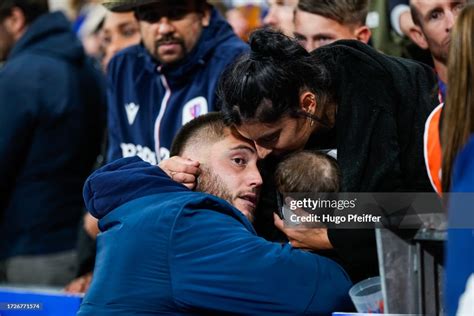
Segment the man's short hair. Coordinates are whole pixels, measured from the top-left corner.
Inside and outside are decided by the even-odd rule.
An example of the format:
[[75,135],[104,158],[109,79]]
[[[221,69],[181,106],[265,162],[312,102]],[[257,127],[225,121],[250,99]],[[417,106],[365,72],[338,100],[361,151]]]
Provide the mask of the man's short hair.
[[178,132],[173,141],[170,152],[170,156],[182,155],[184,151],[192,146],[195,148],[205,148],[206,144],[212,144],[225,138],[229,132],[229,127],[225,125],[223,115],[219,112],[212,112],[198,117],[185,124]]
[[340,188],[340,170],[335,159],[325,154],[311,151],[302,151],[290,155],[280,162],[275,173],[275,179],[278,190],[282,193],[300,192],[311,193],[320,193],[318,192],[328,193],[339,192]]
[[369,7],[369,0],[299,0],[297,8],[302,11],[322,16],[329,19],[334,20],[343,25],[365,25]]
[[21,9],[24,15],[26,20],[26,24],[31,24],[34,20],[40,16],[49,12],[48,0],[0,0],[0,21],[10,15],[13,8],[17,7]]

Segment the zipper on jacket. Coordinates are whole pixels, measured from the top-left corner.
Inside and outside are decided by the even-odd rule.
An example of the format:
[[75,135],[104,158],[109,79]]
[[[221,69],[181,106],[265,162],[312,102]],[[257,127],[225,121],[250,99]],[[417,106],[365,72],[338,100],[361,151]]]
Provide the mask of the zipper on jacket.
[[157,157],[158,164],[161,160],[160,147],[160,130],[161,122],[163,118],[165,112],[171,95],[171,91],[166,79],[164,75],[160,75],[160,79],[165,89],[165,94],[162,100],[160,109],[159,113],[155,122],[154,129],[155,150],[155,154]]

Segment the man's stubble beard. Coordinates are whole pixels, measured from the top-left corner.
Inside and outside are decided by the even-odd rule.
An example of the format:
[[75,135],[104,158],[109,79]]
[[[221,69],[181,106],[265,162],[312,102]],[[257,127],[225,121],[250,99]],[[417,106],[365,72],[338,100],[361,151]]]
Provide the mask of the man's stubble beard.
[[210,169],[204,166],[201,166],[201,175],[197,179],[196,191],[202,192],[214,195],[228,202],[233,205],[233,196],[224,183],[221,177],[215,173]]

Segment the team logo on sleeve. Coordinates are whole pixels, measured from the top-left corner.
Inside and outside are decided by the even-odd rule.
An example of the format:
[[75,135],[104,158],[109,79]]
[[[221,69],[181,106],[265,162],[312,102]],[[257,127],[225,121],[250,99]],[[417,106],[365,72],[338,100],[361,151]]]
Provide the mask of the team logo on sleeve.
[[195,118],[201,115],[208,113],[208,105],[207,100],[203,97],[196,97],[187,102],[184,106],[182,112],[182,123],[183,125]]
[[136,104],[132,102],[132,103],[125,104],[125,107],[128,121],[129,125],[132,125],[134,122],[139,109],[139,105]]

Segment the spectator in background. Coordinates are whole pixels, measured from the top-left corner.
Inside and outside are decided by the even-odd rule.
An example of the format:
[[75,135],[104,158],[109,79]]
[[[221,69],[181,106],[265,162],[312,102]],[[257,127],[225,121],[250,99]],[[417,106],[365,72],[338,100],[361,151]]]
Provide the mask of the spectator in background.
[[443,101],[445,97],[445,84],[447,81],[447,60],[450,41],[450,34],[456,18],[462,8],[466,4],[466,0],[455,1],[449,0],[411,0],[410,4],[412,17],[414,24],[419,28],[412,28],[410,38],[421,48],[430,50],[438,77]]
[[[414,24],[410,11],[409,0],[388,0],[386,7],[387,27],[385,31],[392,43],[389,47],[388,53],[422,62],[433,67],[433,61],[429,50],[420,48],[411,38],[412,34],[411,29],[419,27]],[[377,41],[377,36],[380,40],[384,34],[378,34],[375,30],[372,37],[373,41]],[[385,2],[381,0],[378,2]]]
[[70,13],[69,13],[72,21],[72,25],[73,31],[77,34],[82,26],[83,23],[87,20],[88,16],[96,7],[100,5],[100,0],[69,0]]
[[91,7],[81,24],[77,32],[77,34],[81,41],[84,47],[86,54],[94,58],[98,63],[103,58],[103,52],[101,48],[100,33],[104,20],[107,11],[102,5],[96,5]]
[[371,35],[371,30],[365,24],[369,6],[369,0],[300,0],[294,15],[295,28],[294,33],[295,37],[307,51],[311,51],[317,48],[340,39],[351,39],[358,40],[364,43],[368,43]]
[[249,40],[248,39],[248,35],[249,31],[247,18],[246,17],[242,11],[237,8],[231,8],[225,12],[225,17],[227,21],[231,26],[235,34],[240,38],[245,41]]
[[294,28],[294,11],[298,3],[298,0],[268,0],[269,9],[267,14],[263,20],[263,22],[265,25],[281,31],[288,36],[293,36]]
[[411,0],[410,4],[412,17],[414,22],[417,27],[412,29],[411,33],[411,37],[419,47],[430,50],[438,78],[439,93],[438,91],[440,105],[434,109],[428,118],[425,125],[424,146],[426,168],[433,188],[440,194],[443,190],[441,177],[442,171],[442,158],[440,140],[440,125],[446,92],[447,72],[447,64],[450,41],[451,30],[460,11],[467,1],[465,0],[456,1],[448,0]]
[[141,39],[139,25],[132,12],[122,12],[118,13],[109,11],[106,14],[103,25],[100,32],[100,41],[103,52],[102,66],[105,71],[112,57],[119,51],[130,46],[139,44]]
[[410,11],[409,0],[389,0],[389,4],[390,22],[393,30],[400,36],[405,36],[410,37],[411,33],[411,29],[415,27]]
[[[117,13],[108,11],[105,16],[102,26],[99,32],[101,41],[101,48],[103,53],[102,66],[105,71],[110,60],[117,52],[127,47],[138,44],[141,38],[139,30],[139,26],[132,12]],[[95,258],[95,240],[99,230],[97,220],[86,212],[79,236],[78,250],[79,254],[78,269],[77,278],[70,282],[66,287],[66,291],[74,293],[82,293],[87,291],[91,281]]]
[[252,4],[234,7],[226,12],[226,18],[233,30],[243,41],[248,42],[249,36],[252,31],[261,26],[262,22],[261,19],[262,11],[260,6]]
[[215,90],[220,74],[227,65],[248,48],[233,32],[228,23],[204,0],[182,0],[178,1],[164,0],[147,1],[145,6],[133,0],[104,0],[104,5],[114,12],[134,10],[140,26],[143,44],[131,47],[118,54],[109,64],[108,73],[109,88],[108,95],[108,122],[109,136],[108,161],[137,155],[146,161],[155,164],[168,157],[172,139],[182,125],[200,115],[217,108]]
[[448,227],[448,237],[446,247],[446,282],[445,286],[446,310],[448,316],[461,315],[474,315],[474,216],[472,203],[474,188],[474,64],[474,39],[473,35],[474,21],[474,5],[470,4],[461,11],[452,32],[448,63],[448,81],[449,87],[447,95],[446,106],[443,111],[442,145],[443,149],[443,192],[452,192],[447,196],[449,200]]
[[62,11],[65,15],[69,17],[72,16],[72,10],[70,1],[60,0],[48,0],[49,7],[51,12],[56,11]]
[[70,24],[61,12],[48,13],[47,0],[1,0],[0,5],[0,60],[6,59],[5,65],[0,71],[0,177],[0,281],[18,284],[37,284],[63,286],[74,276],[76,257],[75,250],[78,224],[84,207],[81,195],[84,180],[89,174],[99,152],[104,125],[105,93],[101,75],[86,56],[80,43],[71,29]]

